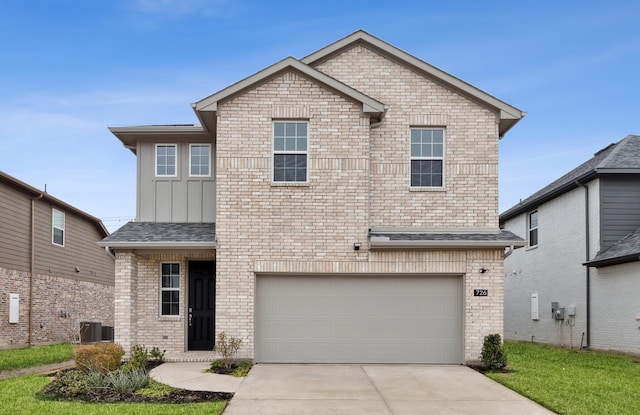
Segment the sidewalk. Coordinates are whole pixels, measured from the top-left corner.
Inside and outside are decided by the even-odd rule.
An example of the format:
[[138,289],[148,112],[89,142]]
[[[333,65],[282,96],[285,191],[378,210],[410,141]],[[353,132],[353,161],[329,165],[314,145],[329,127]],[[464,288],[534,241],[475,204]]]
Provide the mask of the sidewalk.
[[36,366],[27,368],[8,370],[4,371],[0,371],[0,380],[6,379],[19,376],[25,375],[38,374],[44,374],[56,371],[58,370],[70,368],[75,366],[75,360],[68,360],[68,361],[44,365]]

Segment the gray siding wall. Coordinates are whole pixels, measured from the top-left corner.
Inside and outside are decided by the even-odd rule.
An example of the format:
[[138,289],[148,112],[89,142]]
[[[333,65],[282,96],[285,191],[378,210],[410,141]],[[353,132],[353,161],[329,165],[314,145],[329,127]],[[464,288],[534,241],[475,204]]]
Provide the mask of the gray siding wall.
[[0,267],[4,267],[21,271],[29,271],[31,246],[29,237],[31,225],[30,213],[31,205],[31,197],[0,180],[0,228],[2,231],[2,238],[0,238]]
[[[56,206],[45,199],[38,199],[35,204],[35,271],[40,274],[109,285],[114,285],[114,259],[95,243],[104,237],[95,224],[61,206]],[[0,182],[0,227],[4,235],[0,240],[0,267],[18,271],[31,272],[31,200],[33,196],[8,183]],[[65,214],[65,246],[57,246],[52,243],[52,211],[54,207]]]
[[601,238],[601,249],[606,249],[630,233],[636,230],[640,225],[640,178],[636,175],[606,175],[601,178]]
[[[584,189],[577,188],[538,207],[538,246],[533,248],[527,247],[518,249],[505,259],[505,321],[504,338],[509,339],[542,342],[576,347],[580,346],[581,334],[586,331],[586,271],[582,263],[586,260],[585,243],[585,218]],[[590,210],[591,255],[597,250],[598,222],[597,200],[598,194],[598,180],[589,182]],[[551,315],[551,304],[556,300],[562,308],[573,304],[576,308],[575,320],[571,321],[572,325],[554,320]],[[527,240],[527,214],[522,214],[504,223],[504,227]],[[533,320],[531,314],[531,293],[538,293],[539,320]]]
[[[203,141],[189,140],[179,141],[173,140],[164,140],[139,142],[137,151],[138,161],[138,205],[137,220],[143,222],[215,222],[215,146],[209,141]],[[161,142],[177,144],[178,170],[176,177],[155,177],[155,144]],[[211,177],[189,177],[189,144],[198,142],[211,144]]]

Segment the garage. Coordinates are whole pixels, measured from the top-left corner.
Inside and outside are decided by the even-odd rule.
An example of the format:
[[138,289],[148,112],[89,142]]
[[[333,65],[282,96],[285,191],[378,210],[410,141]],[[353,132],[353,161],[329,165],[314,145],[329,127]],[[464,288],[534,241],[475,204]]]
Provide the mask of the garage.
[[279,276],[257,276],[255,311],[255,361],[268,363],[389,363],[459,364],[463,362],[463,282],[460,276]]

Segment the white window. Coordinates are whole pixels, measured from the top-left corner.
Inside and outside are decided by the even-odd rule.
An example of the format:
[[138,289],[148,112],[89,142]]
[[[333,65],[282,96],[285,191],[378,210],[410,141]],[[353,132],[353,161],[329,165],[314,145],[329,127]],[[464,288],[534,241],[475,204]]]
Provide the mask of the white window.
[[65,236],[65,214],[57,209],[52,209],[52,243],[60,246],[64,246]]
[[211,146],[208,144],[190,144],[190,176],[197,177],[210,176],[211,172],[210,168],[211,164]]
[[156,144],[156,176],[160,176],[173,177],[177,176],[177,144]]
[[161,263],[161,316],[180,316],[180,263]]
[[533,211],[528,214],[528,225],[529,247],[533,247],[538,245],[538,211]]
[[273,182],[307,182],[308,132],[308,123],[295,121],[279,121],[273,123]]
[[411,131],[411,180],[411,187],[443,187],[444,141],[444,129],[440,128],[413,128]]

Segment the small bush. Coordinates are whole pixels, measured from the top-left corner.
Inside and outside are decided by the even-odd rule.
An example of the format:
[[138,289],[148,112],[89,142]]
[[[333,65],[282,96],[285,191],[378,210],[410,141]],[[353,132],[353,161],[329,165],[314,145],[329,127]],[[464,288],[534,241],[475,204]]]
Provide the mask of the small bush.
[[236,356],[242,342],[242,340],[233,336],[228,336],[224,331],[219,333],[217,340],[214,346],[214,351],[220,353],[226,367],[230,369],[233,364]]
[[150,359],[159,363],[163,363],[164,361],[164,356],[166,352],[166,350],[160,351],[161,350],[157,347],[153,347],[150,352]]
[[220,368],[226,368],[226,365],[224,361],[220,359],[217,359],[210,364],[210,367],[212,370]]
[[43,389],[42,393],[46,395],[71,399],[83,395],[87,394],[94,388],[103,386],[102,377],[102,373],[95,371],[84,372],[79,370],[66,370],[68,371],[59,372],[55,378]]
[[94,370],[104,372],[115,370],[120,365],[125,352],[123,348],[119,344],[109,343],[98,343],[94,345],[87,345],[79,346],[76,350],[76,354],[75,358],[77,367],[84,371],[89,371]]
[[490,370],[498,370],[503,368],[507,365],[507,361],[500,334],[492,334],[485,336],[481,356],[485,369]]
[[148,350],[144,346],[136,345],[131,348],[131,355],[129,361],[129,365],[135,368],[142,369],[146,368],[149,361],[149,357],[150,355]]

